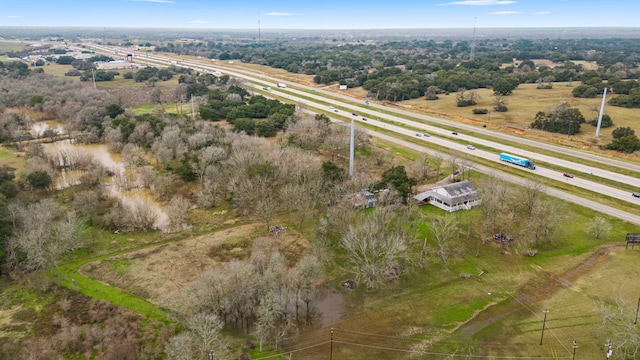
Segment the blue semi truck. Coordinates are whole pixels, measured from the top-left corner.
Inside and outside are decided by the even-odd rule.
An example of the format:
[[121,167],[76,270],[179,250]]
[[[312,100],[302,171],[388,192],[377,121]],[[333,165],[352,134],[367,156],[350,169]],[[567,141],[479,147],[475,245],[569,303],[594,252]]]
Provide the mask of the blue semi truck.
[[513,155],[505,153],[500,153],[500,160],[510,163],[528,168],[532,170],[535,170],[535,166],[533,162],[527,159],[518,157],[518,156]]

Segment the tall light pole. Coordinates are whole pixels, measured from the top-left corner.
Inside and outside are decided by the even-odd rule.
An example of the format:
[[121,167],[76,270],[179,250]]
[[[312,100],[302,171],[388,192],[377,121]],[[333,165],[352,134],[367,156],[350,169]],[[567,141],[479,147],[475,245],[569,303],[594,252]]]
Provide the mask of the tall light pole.
[[541,336],[539,345],[542,345],[543,341],[544,331],[545,330],[547,314],[548,314],[549,310],[545,310],[544,313],[544,318],[543,323]]
[[354,121],[354,117],[352,117],[351,126],[350,143],[350,147],[349,168],[349,177],[352,177],[354,174],[354,147],[355,149],[354,142],[354,126],[355,128]]
[[605,103],[606,96],[607,92],[607,88],[604,88],[603,96],[602,100],[599,114],[597,123],[597,127],[595,136],[596,138],[599,137],[599,133],[600,131],[603,114]]

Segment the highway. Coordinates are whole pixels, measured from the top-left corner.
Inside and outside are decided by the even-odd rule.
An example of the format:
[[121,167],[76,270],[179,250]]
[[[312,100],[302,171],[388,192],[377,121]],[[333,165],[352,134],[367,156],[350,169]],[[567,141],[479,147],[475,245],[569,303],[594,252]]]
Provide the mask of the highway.
[[[454,150],[468,158],[479,157],[489,161],[500,162],[496,153],[479,149],[473,150],[466,149],[467,144],[490,148],[528,158],[535,162],[540,161],[576,171],[616,181],[640,188],[640,182],[638,178],[603,169],[598,167],[581,164],[579,159],[640,171],[640,166],[556,146],[495,132],[485,129],[414,113],[373,103],[358,105],[352,104],[360,100],[344,95],[293,83],[286,83],[290,86],[281,90],[274,85],[282,80],[239,69],[232,69],[198,61],[190,61],[179,60],[177,65],[201,71],[220,71],[224,74],[247,80],[247,84],[256,88],[271,87],[270,92],[273,96],[282,98],[325,112],[331,112],[344,118],[352,117],[351,113],[359,113],[355,120],[364,123],[363,116],[367,118],[367,124],[432,143],[438,146]],[[536,171],[517,167],[536,175],[563,182],[626,202],[640,206],[640,200],[631,196],[631,192],[577,177],[571,178],[564,177],[562,172],[542,167],[537,164]],[[472,132],[497,139],[503,139],[573,156],[575,160],[571,161],[527,151],[495,141],[468,135],[464,131]],[[141,63],[146,62],[156,66],[168,66],[172,58],[153,55],[145,57],[137,56],[134,61]],[[451,128],[445,129],[400,117],[400,114],[436,123]],[[115,48],[100,46],[92,44],[91,46],[109,54],[114,54]],[[484,172],[495,172],[496,169],[476,167]],[[611,215],[613,208],[599,210]],[[570,195],[565,193],[561,198],[578,203],[569,199]],[[389,136],[376,133],[379,138],[394,138]],[[459,135],[452,135],[451,129],[456,129]],[[127,53],[128,49],[117,49],[121,53]],[[404,147],[412,142],[402,141]],[[328,104],[338,109],[337,114]],[[425,137],[424,132],[435,136]],[[594,208],[595,202],[591,202],[589,207]],[[339,98],[349,102],[333,100]],[[410,128],[395,125],[402,124]]]

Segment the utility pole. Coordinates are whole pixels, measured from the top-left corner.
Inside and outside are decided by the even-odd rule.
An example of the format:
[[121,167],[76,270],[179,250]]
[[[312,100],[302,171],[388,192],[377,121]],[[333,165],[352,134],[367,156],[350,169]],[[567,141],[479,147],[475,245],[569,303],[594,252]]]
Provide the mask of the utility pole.
[[545,310],[544,313],[544,318],[543,323],[541,336],[539,345],[542,345],[543,341],[544,332],[546,325],[546,321],[547,315],[549,311],[550,310]]
[[192,94],[191,97],[191,113],[192,121],[195,121],[194,103],[194,98]]
[[209,351],[209,360],[214,360],[214,353],[213,351]]
[[354,117],[352,116],[351,127],[350,142],[350,146],[349,167],[349,177],[353,177],[354,173],[354,151],[355,146],[354,143],[355,141],[354,136],[355,128],[354,121]]
[[333,358],[333,344],[334,330],[335,329],[331,328],[330,337],[330,360],[334,359]]
[[605,103],[606,96],[607,92],[607,88],[605,87],[604,89],[603,96],[602,100],[599,114],[597,123],[597,127],[595,136],[596,138],[599,137],[599,133],[600,131],[603,114]]
[[612,341],[610,340],[608,340],[607,347],[606,359],[609,359],[611,357],[612,353]]
[[575,338],[573,341],[573,353],[572,360],[575,360],[576,349],[578,348],[577,342]]
[[637,310],[636,311],[636,315],[635,319],[634,324],[637,324],[638,318],[638,313],[640,309],[640,297],[638,300]]

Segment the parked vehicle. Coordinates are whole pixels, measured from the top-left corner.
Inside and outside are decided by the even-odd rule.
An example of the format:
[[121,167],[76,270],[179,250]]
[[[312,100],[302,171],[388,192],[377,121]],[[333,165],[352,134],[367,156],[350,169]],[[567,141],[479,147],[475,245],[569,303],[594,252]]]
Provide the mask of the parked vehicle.
[[517,156],[505,153],[502,153],[498,156],[500,156],[500,160],[513,164],[521,166],[528,168],[532,170],[535,170],[535,166],[533,162],[527,159],[518,157]]

